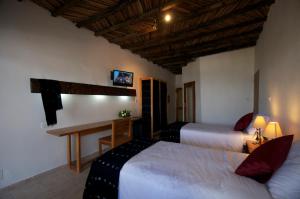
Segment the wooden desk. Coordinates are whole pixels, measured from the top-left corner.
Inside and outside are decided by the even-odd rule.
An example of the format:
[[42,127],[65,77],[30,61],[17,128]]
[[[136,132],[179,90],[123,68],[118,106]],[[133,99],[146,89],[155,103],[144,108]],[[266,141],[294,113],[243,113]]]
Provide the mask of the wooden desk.
[[[107,120],[109,121],[105,121],[74,126],[63,128],[51,130],[48,130],[47,133],[58,137],[67,136],[67,160],[69,168],[76,171],[78,173],[80,173],[82,165],[81,162],[81,136],[85,136],[91,134],[99,133],[99,132],[107,130],[112,129],[112,124],[113,120]],[[72,163],[71,142],[71,136],[74,135],[76,140],[75,152],[76,154],[76,163],[74,167]],[[131,117],[132,121],[140,119],[142,117]]]
[[[58,137],[67,136],[67,160],[69,168],[74,170],[78,173],[80,173],[82,164],[81,163],[81,136],[83,136],[96,133],[107,130],[112,129],[112,120],[100,122],[93,123],[80,125],[69,127],[52,130],[47,131],[47,133]],[[76,152],[75,150],[76,156],[76,163],[75,168],[72,163],[71,148],[71,136],[74,135],[76,140]]]

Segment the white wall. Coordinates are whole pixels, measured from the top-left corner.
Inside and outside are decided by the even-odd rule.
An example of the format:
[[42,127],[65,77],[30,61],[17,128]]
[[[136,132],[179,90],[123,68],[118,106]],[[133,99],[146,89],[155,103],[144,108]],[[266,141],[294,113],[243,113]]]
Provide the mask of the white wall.
[[[170,122],[175,120],[175,75],[150,63],[145,60],[122,49],[116,45],[111,44],[101,37],[94,37],[92,32],[77,28],[70,22],[62,18],[54,18],[45,10],[28,1],[20,2],[8,0],[1,0],[0,5],[0,98],[0,169],[4,169],[4,179],[0,181],[0,188],[10,184],[64,164],[66,164],[66,138],[58,138],[46,134],[46,128],[41,128],[45,123],[45,119],[41,96],[37,94],[31,94],[29,78],[44,78],[103,85],[111,85],[110,76],[110,71],[115,68],[134,72],[134,88],[138,88],[138,79],[143,76],[151,76],[165,80],[168,84],[168,93],[171,97],[171,102],[168,106],[168,118]],[[97,96],[63,95],[63,110],[58,112],[58,125],[52,128],[105,120],[116,118],[119,110],[126,108],[131,109],[134,114],[139,114],[138,106],[140,98]],[[97,151],[97,139],[101,136],[108,135],[109,131],[94,135],[83,138],[83,156]]]
[[175,78],[175,87],[177,88],[181,88],[182,86],[182,75],[176,75]]
[[185,83],[191,81],[196,81],[196,122],[224,124],[233,125],[239,117],[249,112],[253,111],[253,91],[254,59],[254,47],[227,52],[198,58],[196,61],[183,68],[182,83]]
[[264,26],[264,29],[258,41],[256,49],[256,68],[260,70],[260,88],[259,109],[260,113],[270,115],[272,120],[280,122],[281,125],[285,133],[297,134],[297,139],[300,139],[300,87],[300,14],[300,0],[278,0],[271,8],[267,21]]

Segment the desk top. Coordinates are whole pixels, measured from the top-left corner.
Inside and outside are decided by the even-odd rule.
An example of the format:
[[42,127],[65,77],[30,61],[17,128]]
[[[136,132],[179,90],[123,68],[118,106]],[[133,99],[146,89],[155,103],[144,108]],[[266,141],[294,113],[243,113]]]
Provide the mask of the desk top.
[[[89,130],[91,129],[102,128],[107,129],[112,127],[112,124],[113,120],[107,120],[109,121],[104,121],[92,123],[85,124],[73,126],[62,128],[50,130],[47,131],[47,133],[52,135],[60,137],[77,133],[83,131]],[[140,117],[133,117],[130,119],[135,120],[140,119]]]
[[74,134],[78,132],[101,127],[110,126],[112,125],[112,121],[114,120],[108,120],[110,121],[105,121],[93,123],[79,125],[68,127],[57,129],[52,130],[48,130],[47,133],[55,136],[62,137],[60,136],[65,136],[70,134]]

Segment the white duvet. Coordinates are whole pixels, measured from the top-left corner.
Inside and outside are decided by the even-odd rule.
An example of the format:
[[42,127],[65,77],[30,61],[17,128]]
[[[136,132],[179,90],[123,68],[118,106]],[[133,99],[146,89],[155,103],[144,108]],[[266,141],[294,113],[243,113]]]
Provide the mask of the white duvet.
[[231,152],[227,152],[219,150],[202,148],[181,144],[165,142],[158,142],[130,159],[121,169],[119,183],[119,199],[270,199],[271,197],[265,186],[249,178],[238,176],[234,172],[238,166],[247,156],[246,154]]
[[189,123],[181,128],[180,133],[180,143],[209,148],[222,149],[231,151],[242,152],[244,143],[246,139],[252,139],[253,136],[244,133],[239,131],[233,131],[231,126],[219,125],[214,125],[198,123]]

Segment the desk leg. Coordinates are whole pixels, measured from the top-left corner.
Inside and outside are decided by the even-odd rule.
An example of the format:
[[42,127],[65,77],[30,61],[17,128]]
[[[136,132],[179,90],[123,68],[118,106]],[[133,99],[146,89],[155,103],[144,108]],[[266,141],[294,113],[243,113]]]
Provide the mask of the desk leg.
[[80,133],[76,133],[75,137],[76,135],[76,169],[77,173],[80,173],[81,167],[81,140]]
[[71,158],[71,135],[67,135],[67,160],[69,168],[71,168],[71,163],[72,165]]

